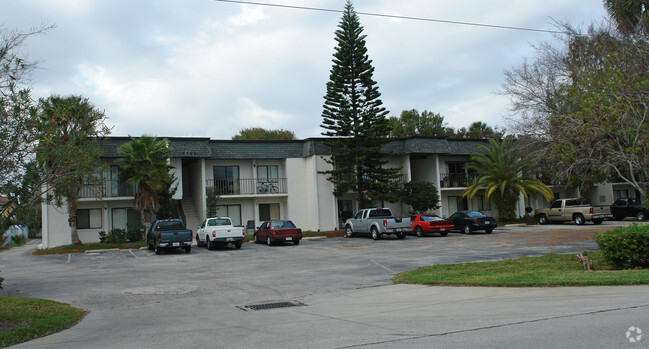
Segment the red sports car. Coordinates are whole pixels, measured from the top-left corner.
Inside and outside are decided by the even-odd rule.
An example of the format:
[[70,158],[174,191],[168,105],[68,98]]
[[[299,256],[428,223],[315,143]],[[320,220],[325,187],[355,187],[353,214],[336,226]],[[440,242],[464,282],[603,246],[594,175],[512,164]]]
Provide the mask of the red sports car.
[[429,233],[440,233],[441,236],[447,236],[448,232],[454,230],[454,225],[453,221],[445,219],[433,214],[419,214],[410,216],[411,222],[413,228],[413,232],[419,237],[421,237]]

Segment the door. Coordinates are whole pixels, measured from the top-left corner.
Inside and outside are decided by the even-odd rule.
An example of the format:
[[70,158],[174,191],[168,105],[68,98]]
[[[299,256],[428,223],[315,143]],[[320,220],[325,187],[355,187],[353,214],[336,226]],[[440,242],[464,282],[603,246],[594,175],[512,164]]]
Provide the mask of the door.
[[556,200],[551,204],[548,216],[549,221],[562,221],[563,217],[562,200]]

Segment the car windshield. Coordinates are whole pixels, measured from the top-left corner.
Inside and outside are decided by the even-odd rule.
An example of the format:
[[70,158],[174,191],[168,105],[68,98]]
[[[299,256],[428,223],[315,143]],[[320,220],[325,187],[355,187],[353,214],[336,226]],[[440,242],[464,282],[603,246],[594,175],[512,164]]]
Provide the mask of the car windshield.
[[271,225],[271,228],[274,229],[291,229],[296,228],[292,221],[273,221]]
[[486,217],[486,215],[480,212],[474,211],[470,211],[465,214],[469,217],[474,218]]
[[164,221],[162,222],[158,222],[156,226],[156,230],[180,230],[184,229],[184,225],[183,225],[182,221]]
[[434,221],[441,220],[443,219],[437,216],[434,216],[430,215],[432,216],[421,216],[420,219],[422,221]]

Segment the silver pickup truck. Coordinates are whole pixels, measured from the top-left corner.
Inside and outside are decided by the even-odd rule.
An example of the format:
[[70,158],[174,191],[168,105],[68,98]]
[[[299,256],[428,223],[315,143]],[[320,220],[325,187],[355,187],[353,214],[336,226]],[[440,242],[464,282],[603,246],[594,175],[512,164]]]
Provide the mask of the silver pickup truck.
[[407,233],[411,232],[412,228],[409,217],[404,218],[400,217],[393,217],[391,211],[386,208],[374,208],[370,209],[361,209],[356,215],[345,222],[345,233],[347,237],[353,237],[358,234],[370,234],[374,240],[379,240],[384,235],[395,234],[400,239],[404,239]]

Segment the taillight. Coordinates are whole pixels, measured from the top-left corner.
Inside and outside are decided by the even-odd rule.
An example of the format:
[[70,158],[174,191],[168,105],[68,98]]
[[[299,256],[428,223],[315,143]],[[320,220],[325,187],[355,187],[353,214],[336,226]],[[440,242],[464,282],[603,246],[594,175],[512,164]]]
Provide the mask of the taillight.
[[161,242],[161,233],[159,233],[157,234],[158,242]]
[[590,214],[593,214],[593,208],[591,205],[590,210]]
[[214,237],[216,237],[216,234],[214,230],[212,233],[213,238]]
[[193,241],[193,231],[190,230],[190,241]]
[[383,222],[383,226],[386,227],[387,227],[387,219],[384,219]]
[[475,223],[479,223],[481,221],[476,219],[472,221]]
[[245,229],[242,229],[242,235],[245,236],[246,234],[246,233]]

